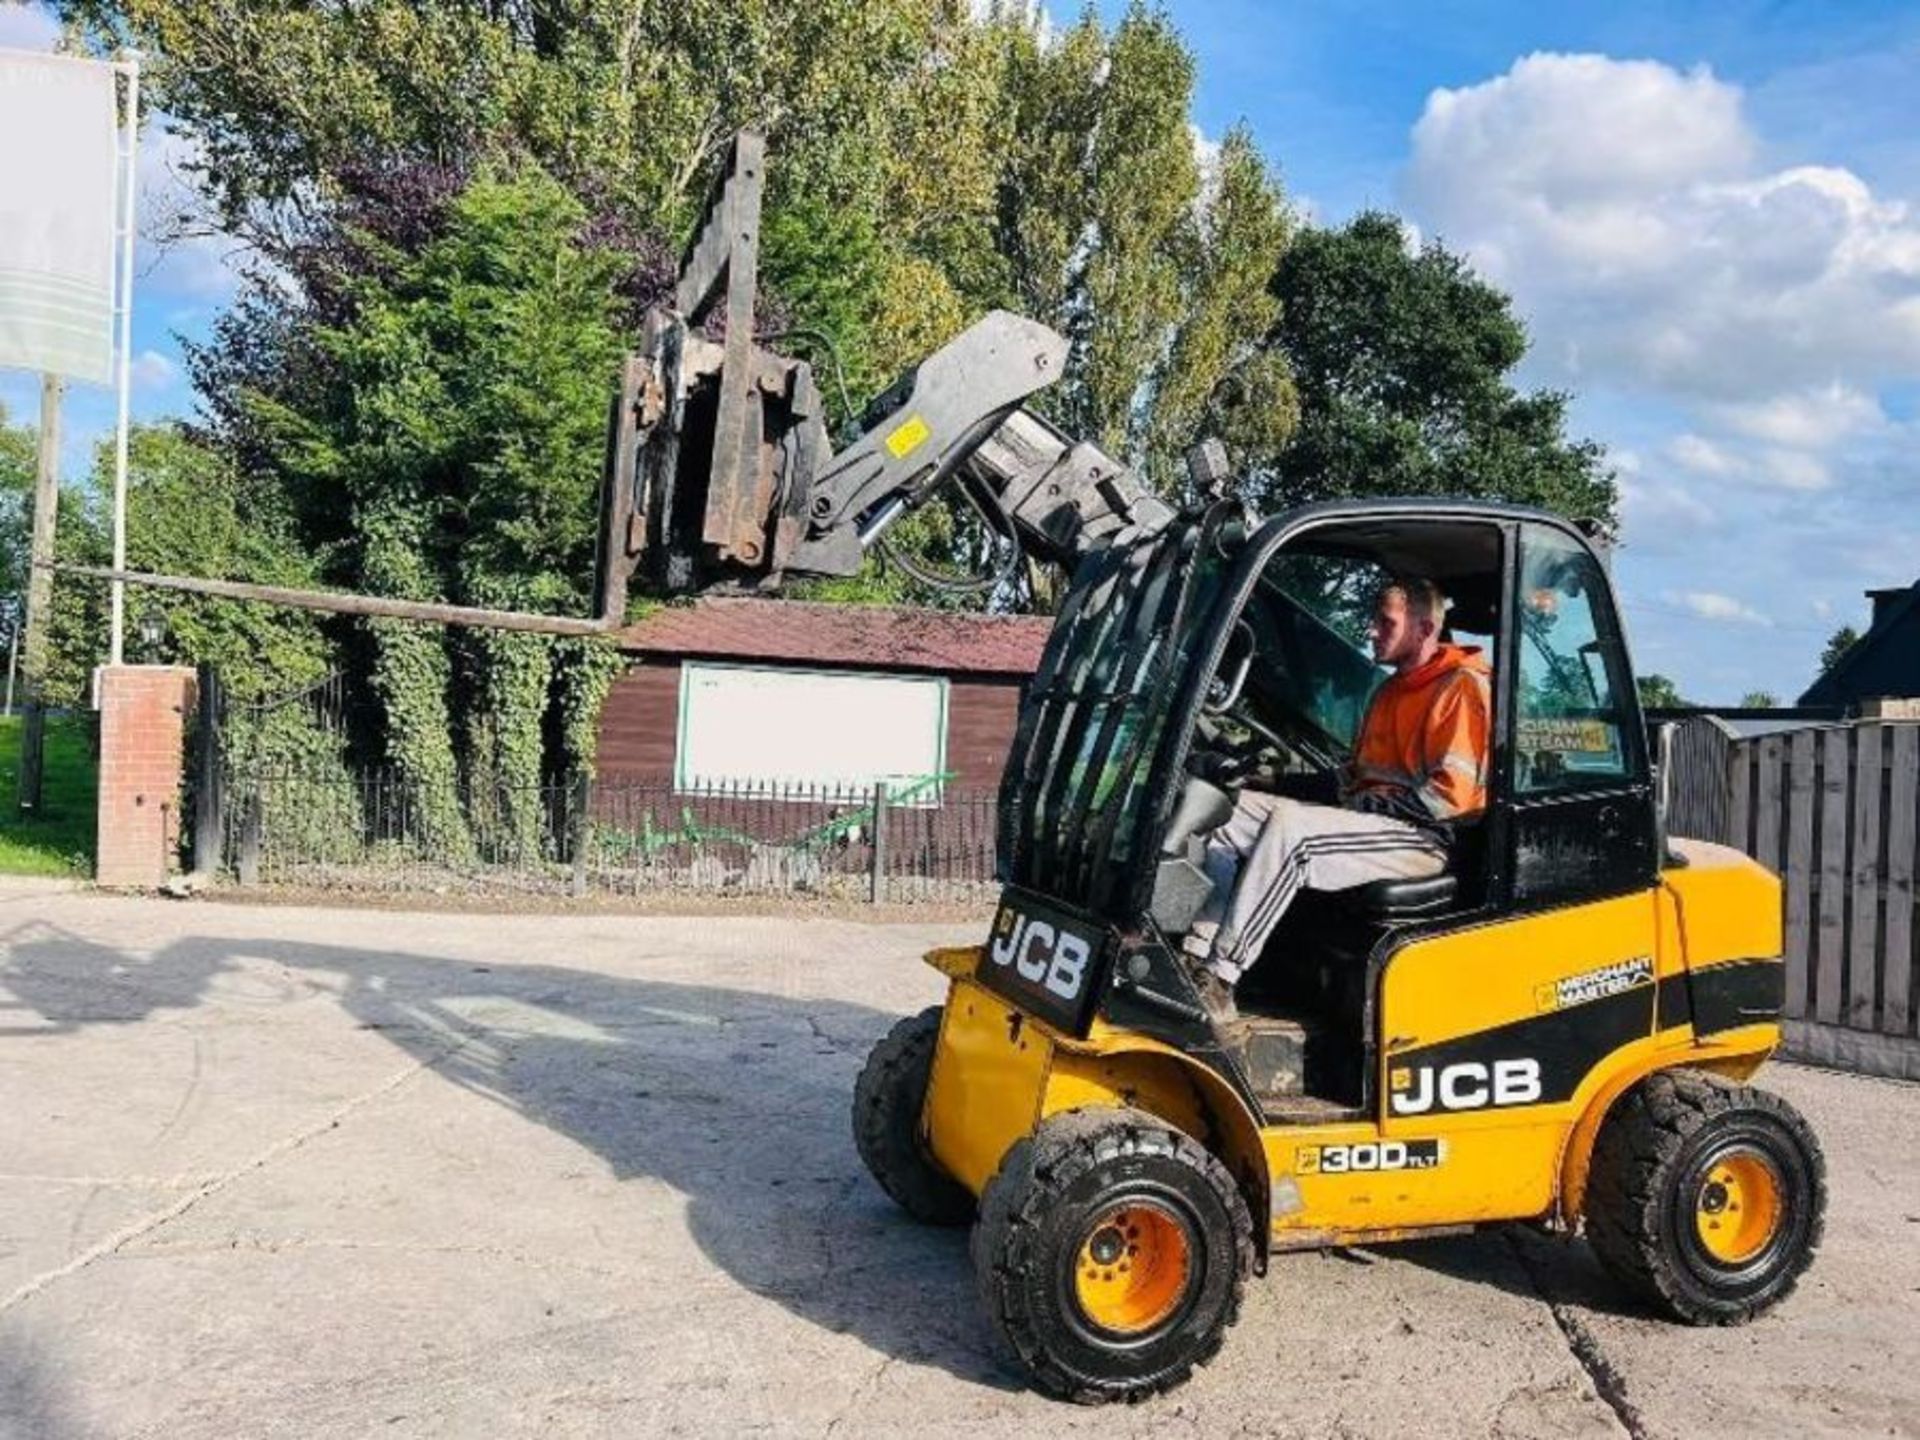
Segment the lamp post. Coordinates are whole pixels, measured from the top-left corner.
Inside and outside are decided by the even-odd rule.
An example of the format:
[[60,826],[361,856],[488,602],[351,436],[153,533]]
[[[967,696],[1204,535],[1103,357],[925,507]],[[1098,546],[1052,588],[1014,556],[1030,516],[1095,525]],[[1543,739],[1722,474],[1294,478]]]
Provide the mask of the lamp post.
[[167,636],[167,625],[165,613],[158,604],[150,604],[142,612],[137,623],[138,632],[147,663],[158,663],[160,650]]

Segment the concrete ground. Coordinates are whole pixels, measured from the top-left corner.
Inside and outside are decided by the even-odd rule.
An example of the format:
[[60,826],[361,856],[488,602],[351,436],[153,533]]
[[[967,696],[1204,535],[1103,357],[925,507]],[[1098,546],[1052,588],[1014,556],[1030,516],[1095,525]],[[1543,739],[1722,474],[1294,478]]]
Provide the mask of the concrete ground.
[[888,1204],[858,1166],[845,1117],[865,1049],[899,1015],[939,999],[938,977],[914,959],[929,944],[971,938],[978,925],[867,925],[840,919],[430,915],[108,898],[40,883],[0,888],[0,1436],[890,1434],[1473,1436],[1920,1435],[1920,1088],[1784,1067],[1768,1072],[1825,1138],[1833,1192],[1827,1245],[1797,1296],[1742,1330],[1688,1330],[1653,1321],[1619,1301],[1581,1246],[1515,1232],[1276,1261],[1217,1362],[1173,1396],[1131,1409],[1081,1410],[1029,1394],[991,1356],[960,1233],[921,1230]]

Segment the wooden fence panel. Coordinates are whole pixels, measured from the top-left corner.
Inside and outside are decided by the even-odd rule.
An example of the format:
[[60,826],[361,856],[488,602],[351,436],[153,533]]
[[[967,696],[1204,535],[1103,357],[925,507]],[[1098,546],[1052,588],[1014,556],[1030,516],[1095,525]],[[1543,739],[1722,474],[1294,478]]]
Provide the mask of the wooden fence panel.
[[1920,828],[1920,726],[1905,724],[1890,727],[1891,753],[1887,839],[1886,919],[1884,932],[1882,1030],[1890,1035],[1907,1036],[1914,1034],[1913,1004],[1916,961],[1913,930],[1916,830]]
[[1752,778],[1754,747],[1748,744],[1734,743],[1729,745],[1726,764],[1730,790],[1728,832],[1724,838],[1726,843],[1752,854],[1754,844],[1752,822]]
[[1852,871],[1844,1023],[1851,1027],[1868,1030],[1875,1028],[1875,1008],[1878,991],[1876,962],[1881,940],[1880,894],[1884,876],[1881,817],[1884,787],[1881,762],[1883,730],[1880,726],[1858,726],[1853,732],[1856,749],[1852,793]]
[[1778,873],[1782,867],[1781,846],[1781,787],[1785,750],[1784,741],[1778,736],[1767,736],[1759,741],[1756,757],[1756,817],[1754,845],[1750,853],[1764,865]]
[[1910,723],[1857,722],[1728,741],[1723,761],[1710,761],[1707,746],[1675,746],[1672,796],[1685,796],[1694,828],[1672,832],[1699,836],[1714,813],[1714,802],[1700,793],[1701,768],[1711,768],[1725,786],[1722,841],[1748,853],[1782,877],[1787,1054],[1817,1063],[1920,1080],[1920,911],[1916,911],[1916,880],[1920,880],[1920,727]]
[[1816,810],[1818,799],[1815,783],[1815,731],[1804,729],[1794,733],[1790,742],[1788,780],[1788,829],[1787,850],[1781,870],[1786,883],[1785,931],[1785,956],[1787,987],[1785,1014],[1792,1019],[1804,1018],[1809,1014],[1814,973],[1810,965],[1812,890],[1815,867]]
[[1814,1015],[1823,1023],[1840,1024],[1844,1016],[1844,963],[1847,890],[1846,879],[1849,818],[1849,772],[1850,730],[1838,727],[1820,733],[1821,767],[1819,781],[1820,827],[1819,857],[1816,870],[1815,991]]

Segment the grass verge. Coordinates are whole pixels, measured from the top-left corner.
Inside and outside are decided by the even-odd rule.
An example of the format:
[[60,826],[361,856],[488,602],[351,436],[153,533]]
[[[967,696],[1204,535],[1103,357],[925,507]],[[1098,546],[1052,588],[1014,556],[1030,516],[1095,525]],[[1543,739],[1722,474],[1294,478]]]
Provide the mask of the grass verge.
[[0,718],[0,874],[88,877],[92,872],[95,841],[97,771],[89,740],[91,717],[59,715],[47,717],[42,804],[38,813],[22,813],[17,800],[19,761],[24,719],[16,715]]

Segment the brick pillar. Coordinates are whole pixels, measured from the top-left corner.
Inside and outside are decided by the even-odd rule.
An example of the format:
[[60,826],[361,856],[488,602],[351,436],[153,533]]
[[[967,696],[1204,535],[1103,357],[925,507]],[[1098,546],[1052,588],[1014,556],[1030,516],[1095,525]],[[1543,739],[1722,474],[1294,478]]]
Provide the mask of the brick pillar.
[[175,857],[180,834],[185,717],[195,701],[195,671],[187,667],[122,665],[99,670],[100,746],[96,880],[102,886],[152,889],[164,884]]

